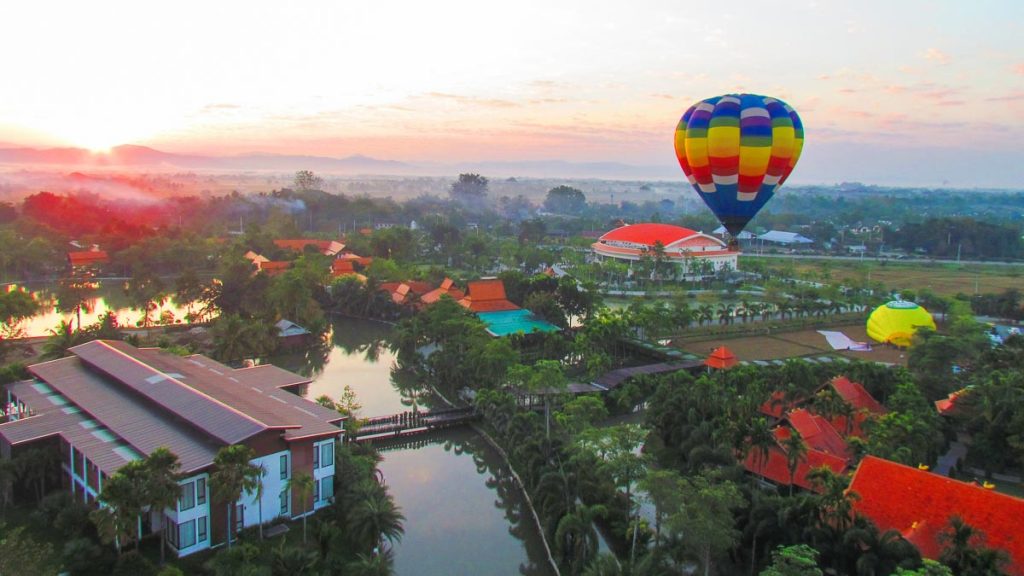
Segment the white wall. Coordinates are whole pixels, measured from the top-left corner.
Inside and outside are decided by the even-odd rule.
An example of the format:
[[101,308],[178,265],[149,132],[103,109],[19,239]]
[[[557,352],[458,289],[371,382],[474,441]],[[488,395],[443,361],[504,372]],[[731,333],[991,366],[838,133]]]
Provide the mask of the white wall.
[[[280,493],[286,489],[288,481],[291,477],[292,454],[287,450],[256,458],[250,461],[253,464],[264,468],[263,482],[262,511],[263,522],[267,523],[281,515],[280,504]],[[244,493],[238,503],[244,504],[244,527],[259,525],[260,517],[260,511],[256,496],[256,491]],[[285,478],[282,479],[281,456],[286,456],[287,464],[285,470]],[[294,505],[289,497],[289,513]]]

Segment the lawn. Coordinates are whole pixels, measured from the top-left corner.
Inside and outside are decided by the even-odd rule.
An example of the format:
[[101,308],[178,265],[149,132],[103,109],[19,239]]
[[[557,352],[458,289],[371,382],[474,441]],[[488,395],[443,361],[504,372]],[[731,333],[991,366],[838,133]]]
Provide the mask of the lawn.
[[[684,351],[703,356],[707,355],[718,346],[725,345],[741,360],[773,360],[804,356],[837,355],[859,360],[900,364],[906,364],[905,351],[873,343],[871,352],[839,351],[833,350],[824,337],[815,328],[795,331],[745,336],[701,338],[700,336],[677,340],[676,346]],[[869,342],[864,325],[858,323],[830,326],[823,329],[841,331],[855,341]]]
[[789,260],[773,258],[760,258],[758,262],[776,270],[792,271],[799,277],[804,276],[820,279],[823,271],[829,271],[832,279],[844,282],[862,281],[881,282],[887,287],[894,290],[907,289],[919,290],[927,288],[940,295],[953,296],[959,293],[969,294],[1001,292],[1009,288],[1020,288],[1024,283],[1024,266],[996,266],[981,264],[947,264],[909,263],[889,261],[883,263],[870,260],[860,261],[838,260]]

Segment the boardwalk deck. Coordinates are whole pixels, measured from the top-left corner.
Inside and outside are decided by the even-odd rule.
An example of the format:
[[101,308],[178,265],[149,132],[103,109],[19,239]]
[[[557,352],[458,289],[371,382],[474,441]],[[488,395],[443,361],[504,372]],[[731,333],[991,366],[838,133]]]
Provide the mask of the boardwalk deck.
[[421,412],[405,412],[398,414],[371,418],[364,422],[354,436],[354,441],[359,441],[384,437],[405,436],[458,425],[475,420],[478,416],[473,407]]

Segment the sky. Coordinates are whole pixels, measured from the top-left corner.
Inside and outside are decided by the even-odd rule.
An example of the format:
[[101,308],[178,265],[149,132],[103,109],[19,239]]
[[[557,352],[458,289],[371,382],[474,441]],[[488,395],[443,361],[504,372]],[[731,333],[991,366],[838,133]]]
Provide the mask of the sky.
[[6,78],[0,85],[0,146],[75,146],[100,149],[131,142],[173,152],[224,155],[253,152],[346,156],[356,154],[408,162],[540,161],[613,162],[650,166],[676,165],[671,136],[681,113],[697,100],[728,92],[750,92],[780,97],[798,110],[807,132],[804,153],[790,183],[861,182],[968,187],[1022,187],[1024,143],[1024,3],[1019,0],[781,1],[518,0],[514,2],[392,0],[388,2],[284,1],[58,2],[9,2],[0,21],[0,61]]

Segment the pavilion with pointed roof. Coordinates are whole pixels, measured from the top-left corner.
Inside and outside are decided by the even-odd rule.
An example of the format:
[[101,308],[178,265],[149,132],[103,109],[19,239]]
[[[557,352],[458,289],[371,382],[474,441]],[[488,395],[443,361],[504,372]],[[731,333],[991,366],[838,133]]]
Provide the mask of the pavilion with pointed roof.
[[726,370],[735,366],[739,361],[733,352],[723,345],[717,348],[709,355],[705,361],[705,365],[711,368]]

